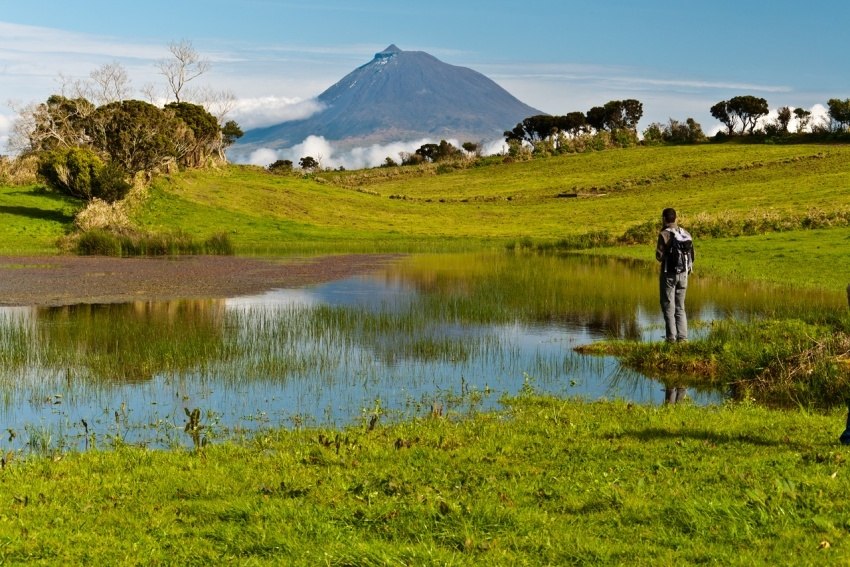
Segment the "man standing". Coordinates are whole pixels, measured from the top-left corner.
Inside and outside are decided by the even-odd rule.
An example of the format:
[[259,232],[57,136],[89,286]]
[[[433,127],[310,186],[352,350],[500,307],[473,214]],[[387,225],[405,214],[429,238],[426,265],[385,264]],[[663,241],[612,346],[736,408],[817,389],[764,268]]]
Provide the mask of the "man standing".
[[[688,338],[688,327],[685,306],[688,277],[692,270],[694,259],[694,253],[692,237],[687,231],[678,226],[676,211],[671,208],[665,208],[662,213],[663,228],[659,234],[656,249],[656,259],[661,263],[660,278],[660,303],[665,322],[665,338],[668,343],[686,342]],[[668,386],[665,390],[665,402],[675,403],[684,399],[686,395],[686,389],[680,386],[673,387]]]
[[692,270],[695,257],[691,235],[677,224],[676,210],[667,207],[662,213],[663,227],[658,237],[656,251],[656,259],[661,263],[660,282],[660,303],[665,322],[667,343],[683,342],[688,340],[688,328],[685,307],[685,299],[689,274]]

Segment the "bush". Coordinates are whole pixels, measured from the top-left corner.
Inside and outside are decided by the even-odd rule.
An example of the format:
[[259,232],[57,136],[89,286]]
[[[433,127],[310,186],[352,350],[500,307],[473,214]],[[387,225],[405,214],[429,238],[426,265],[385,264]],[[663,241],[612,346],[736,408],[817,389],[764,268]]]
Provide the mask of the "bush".
[[37,171],[39,175],[49,187],[62,193],[84,200],[91,200],[94,195],[94,188],[99,171],[103,168],[103,162],[96,153],[91,150],[83,148],[68,148],[49,151],[40,155]]
[[121,167],[113,162],[108,162],[103,167],[96,175],[93,197],[101,199],[109,203],[113,203],[122,199],[127,195],[132,186],[127,180],[125,173]]
[[127,182],[125,173],[121,167],[112,162],[105,164],[95,151],[86,148],[74,147],[43,152],[39,157],[37,172],[40,178],[51,188],[61,193],[87,201],[98,198],[110,203],[121,200],[131,188],[131,184]]
[[37,180],[37,160],[31,155],[14,158],[9,156],[0,156],[0,183],[11,185],[22,185],[35,183]]
[[279,174],[287,174],[292,172],[293,167],[293,163],[291,160],[279,159],[269,165],[267,169],[270,173]]

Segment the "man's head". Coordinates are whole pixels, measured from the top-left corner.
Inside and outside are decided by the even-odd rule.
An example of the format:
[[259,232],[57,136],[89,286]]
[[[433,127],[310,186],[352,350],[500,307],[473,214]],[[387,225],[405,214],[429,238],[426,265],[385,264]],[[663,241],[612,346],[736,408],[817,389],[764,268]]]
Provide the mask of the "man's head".
[[667,224],[675,222],[677,217],[675,209],[671,208],[665,208],[662,213],[662,218],[665,224]]

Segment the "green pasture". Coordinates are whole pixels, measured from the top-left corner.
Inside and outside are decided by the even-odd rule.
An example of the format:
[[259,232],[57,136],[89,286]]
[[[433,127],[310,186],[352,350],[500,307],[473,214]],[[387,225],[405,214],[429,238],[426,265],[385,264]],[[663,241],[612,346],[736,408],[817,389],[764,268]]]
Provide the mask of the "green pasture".
[[154,451],[101,441],[102,449],[8,463],[0,474],[0,498],[5,504],[0,519],[0,560],[7,563],[76,564],[417,565],[675,565],[708,563],[726,565],[840,565],[850,561],[849,453],[834,444],[843,416],[838,413],[781,412],[743,405],[702,408],[683,406],[652,407],[610,402],[587,403],[536,397],[531,390],[510,401],[502,412],[415,418],[397,425],[355,426],[342,430],[266,431],[238,444],[210,445],[196,451]]
[[402,168],[396,177],[380,169],[355,172],[325,172],[307,176],[274,176],[259,168],[231,167],[216,171],[190,171],[156,181],[150,198],[136,217],[143,227],[162,231],[174,226],[204,236],[224,228],[229,229],[238,250],[249,253],[324,250],[374,250],[429,251],[471,249],[501,245],[523,237],[545,242],[592,231],[607,231],[618,235],[633,226],[655,220],[664,206],[676,206],[685,225],[689,219],[735,220],[767,215],[780,216],[809,211],[844,211],[850,204],[847,194],[850,187],[850,147],[837,145],[707,145],[695,147],[650,147],[565,156],[510,164],[490,157],[482,165],[440,173],[439,167]]
[[48,191],[41,187],[31,186],[0,186],[0,254],[53,254],[57,252],[56,241],[72,229],[74,215],[81,205],[78,201]]
[[[675,206],[680,212],[683,222],[736,222],[768,216],[775,218],[811,211],[824,214],[847,211],[850,206],[850,146],[801,144],[789,145],[710,144],[698,146],[632,148],[508,163],[497,157],[484,158],[478,165],[402,167],[312,174],[272,175],[258,167],[231,166],[216,170],[188,171],[155,179],[148,198],[132,213],[141,229],[164,232],[180,230],[201,240],[226,230],[240,253],[273,253],[397,251],[452,251],[499,247],[522,238],[544,243],[601,230],[616,236],[633,227],[656,220],[662,207]],[[56,251],[55,241],[72,227],[72,214],[79,204],[34,187],[0,187],[0,253],[50,253]],[[795,235],[779,235],[784,255],[806,244]],[[767,239],[735,239],[769,247]]]

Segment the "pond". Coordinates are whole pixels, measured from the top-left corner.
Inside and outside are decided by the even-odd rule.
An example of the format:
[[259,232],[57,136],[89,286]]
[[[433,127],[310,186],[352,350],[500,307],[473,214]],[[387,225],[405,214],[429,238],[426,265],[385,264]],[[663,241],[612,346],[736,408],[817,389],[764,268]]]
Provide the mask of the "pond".
[[[122,441],[164,448],[244,435],[266,427],[341,426],[380,415],[381,419],[461,412],[496,407],[502,394],[514,395],[526,389],[591,400],[603,398],[657,404],[663,402],[664,385],[620,366],[615,358],[579,355],[573,347],[606,337],[660,341],[662,334],[655,265],[576,256],[563,257],[486,253],[408,256],[367,275],[304,288],[274,290],[259,296],[119,304],[0,308],[0,424],[8,434],[7,447],[40,450],[102,446]],[[791,309],[844,308],[841,294],[790,291],[772,286],[724,282],[696,276],[692,280],[687,301],[693,329],[714,318],[762,316]],[[697,404],[720,403],[725,392],[691,390],[688,395]]]

